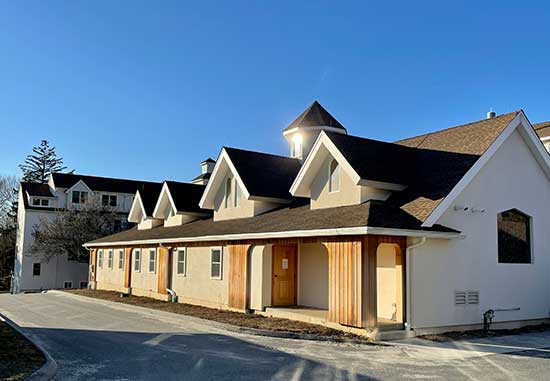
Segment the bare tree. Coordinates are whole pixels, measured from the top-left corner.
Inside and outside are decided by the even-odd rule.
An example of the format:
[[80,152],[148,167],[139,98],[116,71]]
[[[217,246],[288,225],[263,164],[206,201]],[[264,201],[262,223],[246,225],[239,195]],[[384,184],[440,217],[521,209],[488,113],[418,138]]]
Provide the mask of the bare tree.
[[6,228],[11,225],[15,225],[18,196],[18,192],[19,180],[14,176],[4,176],[0,175],[0,227]]
[[78,209],[67,209],[54,216],[49,219],[42,218],[40,223],[34,226],[33,234],[34,242],[30,251],[34,255],[40,257],[47,261],[54,257],[59,256],[67,255],[70,260],[75,260],[81,262],[87,262],[89,257],[88,251],[82,246],[85,243],[113,233],[120,229],[117,222],[121,219],[112,209],[101,206],[97,201],[90,201]]

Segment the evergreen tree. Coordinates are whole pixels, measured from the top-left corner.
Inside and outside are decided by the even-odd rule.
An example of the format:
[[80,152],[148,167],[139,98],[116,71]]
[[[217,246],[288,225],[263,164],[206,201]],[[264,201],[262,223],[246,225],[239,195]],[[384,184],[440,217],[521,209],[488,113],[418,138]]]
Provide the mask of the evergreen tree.
[[63,159],[58,157],[55,151],[55,147],[50,147],[48,140],[42,140],[39,146],[32,148],[33,153],[27,156],[24,163],[18,167],[23,171],[23,181],[27,182],[46,183],[51,173],[64,171],[66,168],[63,164]]

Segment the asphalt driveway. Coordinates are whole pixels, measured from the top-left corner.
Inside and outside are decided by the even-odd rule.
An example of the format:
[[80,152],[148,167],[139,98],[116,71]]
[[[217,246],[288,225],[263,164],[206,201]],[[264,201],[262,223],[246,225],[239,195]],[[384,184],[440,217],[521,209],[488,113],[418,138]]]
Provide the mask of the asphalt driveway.
[[0,294],[0,312],[22,327],[26,333],[33,335],[49,352],[59,365],[58,380],[208,380],[216,379],[263,380],[351,380],[420,378],[465,380],[488,379],[547,379],[550,372],[550,349],[550,334],[522,335],[496,343],[486,342],[472,346],[467,344],[450,347],[441,347],[418,341],[406,341],[396,346],[373,346],[319,342],[263,337],[240,334],[213,327],[206,321],[119,304],[93,300],[57,292],[43,294],[15,295]]

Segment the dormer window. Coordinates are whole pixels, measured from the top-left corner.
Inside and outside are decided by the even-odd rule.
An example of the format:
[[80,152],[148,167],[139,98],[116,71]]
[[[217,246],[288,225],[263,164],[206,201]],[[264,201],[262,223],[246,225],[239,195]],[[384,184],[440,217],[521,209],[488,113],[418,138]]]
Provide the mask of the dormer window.
[[330,162],[329,167],[329,192],[338,192],[340,189],[340,168],[338,162],[334,159]]
[[303,139],[301,134],[296,134],[292,137],[291,150],[291,157],[293,158],[297,158],[301,159],[302,157],[302,147]]
[[226,180],[225,187],[225,208],[227,208],[231,207],[232,199],[232,180],[233,179],[229,178]]
[[75,204],[85,204],[87,200],[88,196],[88,192],[82,191],[72,191],[72,203]]
[[49,205],[49,201],[48,199],[38,198],[32,198],[32,206],[44,207],[48,207]]
[[115,195],[109,195],[105,194],[103,195],[102,196],[102,205],[105,206],[116,207],[117,205],[117,196]]

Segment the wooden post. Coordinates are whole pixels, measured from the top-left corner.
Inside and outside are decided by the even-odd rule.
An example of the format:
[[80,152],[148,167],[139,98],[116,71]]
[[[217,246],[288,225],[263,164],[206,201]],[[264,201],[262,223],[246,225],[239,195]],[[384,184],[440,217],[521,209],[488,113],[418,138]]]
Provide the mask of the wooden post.
[[126,288],[130,288],[131,286],[131,281],[132,259],[132,248],[127,247],[129,248],[125,248],[124,277],[124,287]]
[[168,249],[164,247],[160,246],[158,249],[157,268],[158,279],[157,286],[157,294],[167,295],[168,291],[166,290],[168,286],[167,282],[168,260]]
[[251,245],[247,244],[239,244],[235,245],[229,245],[227,246],[229,253],[229,268],[228,291],[228,307],[244,311],[247,307],[248,283],[248,251]]
[[97,268],[97,249],[91,249],[90,252],[90,258],[89,277],[89,281],[94,283],[93,287],[95,287]]

